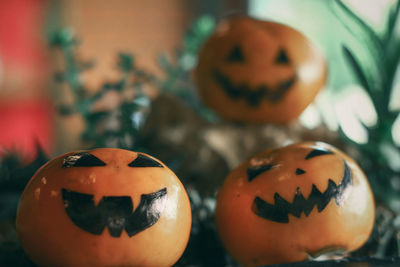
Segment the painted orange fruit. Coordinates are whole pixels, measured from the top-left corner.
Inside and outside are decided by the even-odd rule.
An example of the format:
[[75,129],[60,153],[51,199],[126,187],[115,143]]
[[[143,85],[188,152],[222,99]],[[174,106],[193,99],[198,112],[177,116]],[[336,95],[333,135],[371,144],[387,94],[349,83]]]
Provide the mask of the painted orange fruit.
[[313,256],[330,251],[353,251],[365,243],[371,233],[374,222],[375,212],[373,195],[365,175],[355,161],[337,149],[327,144],[318,142],[304,142],[277,149],[267,150],[244,162],[229,174],[217,197],[216,220],[217,228],[223,244],[235,259],[246,266],[259,266],[268,264],[287,263],[306,260],[309,255]]
[[16,225],[20,242],[27,255],[39,266],[171,266],[180,258],[187,244],[191,226],[191,213],[189,199],[183,186],[174,173],[158,160],[148,155],[120,149],[104,148],[88,151],[71,152],[55,158],[38,170],[26,187],[19,202]]
[[319,91],[325,85],[327,70],[324,57],[319,51],[304,35],[290,27],[275,22],[259,20],[243,16],[229,18],[221,22],[214,33],[205,43],[200,53],[195,75],[200,95],[205,103],[223,117],[230,120],[246,122],[271,123],[285,123],[297,118],[304,109],[312,102]]

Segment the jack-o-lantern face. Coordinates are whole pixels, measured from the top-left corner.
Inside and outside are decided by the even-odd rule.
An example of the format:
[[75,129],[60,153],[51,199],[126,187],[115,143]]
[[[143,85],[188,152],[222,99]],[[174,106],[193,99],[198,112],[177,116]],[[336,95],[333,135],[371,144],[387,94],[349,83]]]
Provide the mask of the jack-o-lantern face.
[[204,102],[225,118],[240,121],[284,123],[296,118],[314,98],[325,82],[326,70],[323,57],[302,34],[289,27],[277,23],[257,20],[246,17],[235,17],[221,23],[216,31],[204,45],[199,57],[199,63],[195,72],[199,90]]
[[169,169],[157,160],[145,154],[119,149],[97,149],[92,151],[74,152],[63,155],[49,162],[36,173],[27,186],[20,200],[17,218],[17,229],[21,245],[32,260],[41,266],[168,266],[175,263],[184,251],[189,237],[191,222],[190,206],[186,192],[179,180]]
[[335,148],[323,143],[300,143],[279,149],[269,150],[253,157],[242,164],[229,175],[219,193],[218,198],[216,215],[218,232],[227,250],[240,262],[248,266],[282,263],[306,260],[309,255],[315,255],[333,250],[351,251],[360,247],[368,238],[373,226],[374,218],[374,206],[372,193],[365,176],[353,160]]

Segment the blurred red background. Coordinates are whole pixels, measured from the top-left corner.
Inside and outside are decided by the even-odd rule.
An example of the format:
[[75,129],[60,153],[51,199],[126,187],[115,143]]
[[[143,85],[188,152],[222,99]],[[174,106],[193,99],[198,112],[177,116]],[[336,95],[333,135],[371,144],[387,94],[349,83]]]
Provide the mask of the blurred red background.
[[39,144],[46,151],[50,151],[52,143],[52,113],[51,102],[47,90],[47,85],[49,70],[48,59],[42,33],[47,3],[45,0],[27,0],[13,1],[1,0],[0,5],[0,153],[11,150],[18,151],[26,160],[33,157]]

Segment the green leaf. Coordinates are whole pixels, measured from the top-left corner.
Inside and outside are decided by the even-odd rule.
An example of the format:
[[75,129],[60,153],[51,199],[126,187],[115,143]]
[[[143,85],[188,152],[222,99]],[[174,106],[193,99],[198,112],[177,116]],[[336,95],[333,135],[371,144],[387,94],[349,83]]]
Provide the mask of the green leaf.
[[65,47],[68,46],[75,45],[77,44],[77,40],[76,40],[72,29],[68,28],[62,28],[64,29],[59,29],[51,34],[49,38],[49,42],[51,46]]
[[201,37],[207,36],[213,32],[215,28],[216,24],[216,22],[215,18],[209,15],[204,15],[197,20],[194,25],[194,30],[198,35],[203,36]]
[[340,0],[332,0],[337,5],[334,5],[334,10],[338,11],[334,14],[343,20],[341,20],[342,22],[351,32],[358,33],[358,28],[362,30],[367,36],[356,36],[364,39],[377,50],[376,53],[381,53],[383,45],[381,41],[375,31],[363,20],[355,13],[345,4]]
[[84,99],[79,99],[75,104],[76,110],[84,116],[89,116],[90,114],[90,109],[92,106],[94,102],[94,99],[88,98],[82,98]]
[[208,15],[204,15],[196,20],[189,29],[186,33],[183,38],[183,47],[186,52],[192,54],[196,54],[198,50],[202,44],[209,35],[214,31],[216,24],[215,18]]
[[385,63],[386,57],[383,47],[384,47],[382,42],[379,38],[375,31],[347,6],[340,0],[333,0],[333,5],[334,13],[348,30],[358,39],[360,44],[361,44],[367,49],[367,53],[363,54],[363,57],[371,56],[371,61],[365,64],[370,66],[369,74],[374,80],[374,90],[379,90],[385,87],[387,80],[385,71],[381,71],[386,69]]
[[172,68],[172,63],[171,65],[170,60],[167,54],[166,53],[161,53],[157,59],[158,63],[163,70],[167,72]]
[[395,6],[391,8],[390,7],[387,24],[384,36],[385,43],[391,42],[390,41],[394,35],[394,30],[398,21],[400,10],[400,1],[397,1]]
[[119,68],[124,72],[129,72],[133,70],[135,66],[134,56],[130,54],[126,53],[120,53],[119,55],[119,59],[118,64]]
[[345,57],[348,61],[352,68],[357,78],[360,83],[367,91],[370,96],[374,95],[373,94],[373,85],[371,81],[370,82],[363,70],[362,66],[347,47],[346,46],[342,46],[343,52]]

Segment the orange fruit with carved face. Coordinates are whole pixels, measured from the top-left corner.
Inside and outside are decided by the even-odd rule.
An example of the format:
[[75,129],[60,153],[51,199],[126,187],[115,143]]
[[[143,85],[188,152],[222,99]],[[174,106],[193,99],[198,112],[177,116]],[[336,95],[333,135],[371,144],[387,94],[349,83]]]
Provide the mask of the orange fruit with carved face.
[[366,242],[372,230],[375,213],[373,196],[366,177],[358,165],[349,157],[337,149],[327,144],[318,142],[305,142],[263,152],[244,162],[229,174],[217,197],[216,220],[218,232],[225,247],[237,261],[247,266],[259,266],[269,264],[286,263],[306,260],[309,255],[314,256],[331,251],[353,251]]
[[324,57],[312,43],[302,34],[290,27],[275,22],[258,20],[248,17],[242,16],[227,19],[221,22],[214,33],[205,43],[200,53],[198,65],[195,71],[195,76],[200,95],[206,104],[224,118],[237,121],[250,122],[258,122],[285,123],[295,119],[313,100],[325,83],[327,70]]
[[158,160],[148,155],[120,149],[103,148],[89,151],[72,152],[55,158],[38,170],[26,187],[19,202],[16,225],[19,239],[22,247],[30,258],[39,266],[172,266],[182,254],[188,241],[191,225],[191,215],[190,204],[185,189],[174,173]]

